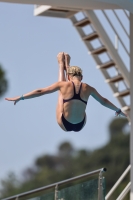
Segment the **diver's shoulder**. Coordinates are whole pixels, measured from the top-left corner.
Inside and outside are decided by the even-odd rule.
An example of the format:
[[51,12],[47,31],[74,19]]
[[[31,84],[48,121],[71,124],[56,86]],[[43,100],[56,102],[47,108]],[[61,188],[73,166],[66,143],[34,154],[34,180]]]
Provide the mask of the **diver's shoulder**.
[[87,89],[89,89],[93,87],[89,85],[90,84],[84,83],[82,81],[83,86]]

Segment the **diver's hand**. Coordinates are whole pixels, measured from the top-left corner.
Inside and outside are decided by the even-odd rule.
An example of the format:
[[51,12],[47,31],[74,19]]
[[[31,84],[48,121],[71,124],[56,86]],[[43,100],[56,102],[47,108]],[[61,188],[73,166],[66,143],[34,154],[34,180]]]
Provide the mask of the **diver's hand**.
[[126,114],[121,111],[120,113],[115,112],[115,115],[116,117],[121,116],[128,117],[127,114]]
[[20,95],[19,97],[9,98],[5,98],[5,100],[9,101],[13,101],[15,106],[17,102],[18,103],[21,99]]

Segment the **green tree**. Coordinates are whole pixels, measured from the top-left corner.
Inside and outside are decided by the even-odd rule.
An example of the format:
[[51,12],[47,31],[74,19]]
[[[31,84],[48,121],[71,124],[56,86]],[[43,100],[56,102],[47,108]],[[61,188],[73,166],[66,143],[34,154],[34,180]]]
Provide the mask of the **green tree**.
[[74,152],[74,148],[72,146],[69,142],[66,142],[62,143],[59,147],[59,155],[62,157],[67,157],[71,156]]
[[128,120],[125,118],[117,118],[111,122],[109,126],[109,131],[111,139],[112,137],[117,135],[118,134],[125,134],[125,130],[124,129],[127,124],[128,124]]
[[16,192],[18,191],[19,183],[15,174],[11,172],[12,173],[9,173],[6,179],[1,181],[1,184],[3,189],[1,190],[0,191],[0,197],[3,197],[7,195],[8,194],[12,195]]
[[2,97],[7,90],[8,86],[8,82],[6,78],[5,72],[0,64],[0,97]]

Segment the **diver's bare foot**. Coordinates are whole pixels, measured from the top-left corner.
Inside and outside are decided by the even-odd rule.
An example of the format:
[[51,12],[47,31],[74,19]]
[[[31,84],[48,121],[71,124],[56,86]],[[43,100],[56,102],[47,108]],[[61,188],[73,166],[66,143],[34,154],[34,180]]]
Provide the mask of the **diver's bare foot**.
[[70,60],[71,58],[69,54],[65,53],[64,52],[65,60],[65,69],[68,70],[66,69],[70,67]]
[[64,64],[66,63],[64,63],[65,57],[64,52],[60,52],[59,54],[58,52],[57,58],[59,66],[63,67],[64,68],[65,68]]

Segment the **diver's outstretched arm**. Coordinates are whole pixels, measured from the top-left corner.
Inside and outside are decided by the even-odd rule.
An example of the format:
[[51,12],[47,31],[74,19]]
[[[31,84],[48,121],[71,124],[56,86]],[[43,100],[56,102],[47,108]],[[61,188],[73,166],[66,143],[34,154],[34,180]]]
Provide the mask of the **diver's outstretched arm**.
[[12,101],[14,101],[14,105],[21,100],[33,98],[41,96],[47,94],[52,93],[58,90],[60,90],[60,89],[62,86],[62,82],[57,82],[48,87],[35,90],[32,91],[21,96],[19,96],[12,98],[5,98],[5,100]]
[[115,111],[115,114],[116,116],[121,115],[125,117],[126,117],[128,116],[124,113],[117,107],[113,104],[107,99],[103,97],[99,94],[95,88],[91,87],[91,96],[94,98],[100,103],[104,106],[110,109]]

